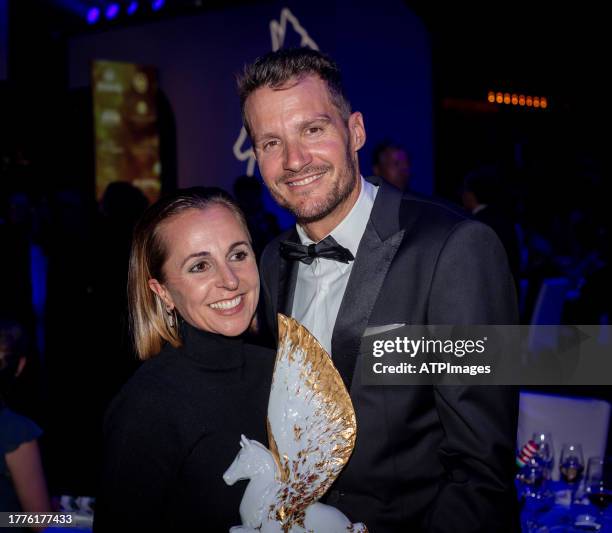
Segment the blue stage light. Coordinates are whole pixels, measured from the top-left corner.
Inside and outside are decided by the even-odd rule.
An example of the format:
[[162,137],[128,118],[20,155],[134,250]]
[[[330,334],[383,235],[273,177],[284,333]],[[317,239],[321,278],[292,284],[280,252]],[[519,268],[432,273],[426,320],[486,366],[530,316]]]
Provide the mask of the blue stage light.
[[119,13],[119,5],[115,3],[110,3],[112,4],[109,4],[106,10],[106,17],[109,21],[110,20],[114,19]]
[[86,19],[87,19],[88,24],[94,24],[99,20],[100,14],[100,9],[96,7],[93,7],[88,10]]
[[164,5],[165,4],[165,0],[153,0],[151,4],[151,8],[155,11],[157,11],[161,9]]
[[130,3],[126,9],[126,13],[129,15],[130,15],[134,14],[137,10],[139,6],[137,1],[132,1]]

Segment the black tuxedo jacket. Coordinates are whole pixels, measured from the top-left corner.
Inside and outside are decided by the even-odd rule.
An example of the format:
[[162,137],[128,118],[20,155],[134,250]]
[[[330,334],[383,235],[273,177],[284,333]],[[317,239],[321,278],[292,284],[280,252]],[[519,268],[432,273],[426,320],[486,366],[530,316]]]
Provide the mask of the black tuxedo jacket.
[[[511,388],[491,387],[364,386],[361,382],[359,347],[366,327],[393,324],[513,324],[517,322],[516,298],[505,252],[493,230],[435,202],[401,193],[378,178],[369,178],[379,189],[368,224],[362,237],[333,331],[331,356],[349,388],[359,427],[353,456],[326,498],[354,521],[365,522],[371,533],[412,532],[518,532],[518,513],[513,482],[514,454],[517,417],[517,391]],[[267,325],[275,333],[277,310],[290,316],[298,266],[279,257],[279,241],[288,239],[300,242],[294,228],[268,244],[261,258],[262,303]]]

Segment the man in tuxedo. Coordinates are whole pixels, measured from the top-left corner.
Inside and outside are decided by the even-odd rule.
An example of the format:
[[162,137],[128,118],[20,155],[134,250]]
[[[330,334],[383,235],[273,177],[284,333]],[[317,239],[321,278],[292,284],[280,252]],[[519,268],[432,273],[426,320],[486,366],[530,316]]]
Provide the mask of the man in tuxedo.
[[250,135],[263,179],[277,202],[294,213],[298,224],[268,245],[260,259],[265,322],[275,331],[277,311],[300,320],[328,350],[349,389],[357,416],[358,432],[354,454],[327,496],[327,502],[339,508],[353,521],[364,522],[373,533],[426,532],[502,532],[519,530],[513,486],[513,463],[517,411],[516,392],[506,388],[430,386],[364,386],[361,380],[360,340],[368,328],[396,324],[508,324],[516,322],[516,302],[504,249],[491,229],[431,201],[402,194],[382,180],[361,178],[357,154],[366,138],[362,113],[352,111],[342,88],[339,70],[333,61],[315,50],[289,49],[267,54],[246,67],[238,84],[245,128]]

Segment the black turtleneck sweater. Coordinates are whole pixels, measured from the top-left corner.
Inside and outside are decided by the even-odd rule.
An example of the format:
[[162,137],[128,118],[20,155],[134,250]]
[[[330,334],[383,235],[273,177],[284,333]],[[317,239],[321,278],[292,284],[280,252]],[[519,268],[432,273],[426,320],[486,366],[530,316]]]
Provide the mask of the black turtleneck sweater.
[[156,531],[187,533],[191,531],[228,532],[229,526],[240,525],[239,506],[245,486],[245,481],[228,488],[221,477],[238,453],[241,433],[266,445],[266,412],[275,355],[269,350],[245,343],[241,340],[208,333],[182,324],[183,346],[177,349],[167,345],[159,355],[145,362],[123,388],[108,409],[104,425],[105,443],[105,459],[95,513],[94,532],[99,533],[125,531],[150,533]]

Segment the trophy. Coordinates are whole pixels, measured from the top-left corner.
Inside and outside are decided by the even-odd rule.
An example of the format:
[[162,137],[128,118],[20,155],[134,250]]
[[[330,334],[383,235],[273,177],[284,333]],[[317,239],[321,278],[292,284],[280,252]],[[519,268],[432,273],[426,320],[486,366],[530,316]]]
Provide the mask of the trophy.
[[356,418],[350,397],[340,376],[327,353],[312,334],[294,319],[278,314],[279,341],[268,406],[268,428],[269,448],[242,435],[239,454],[222,477],[229,486],[242,479],[250,479],[239,507],[242,525],[230,528],[231,533],[295,533],[308,532],[327,533],[368,532],[363,523],[352,524],[345,515],[335,508],[318,502],[335,480],[347,462],[353,450],[356,436]]

